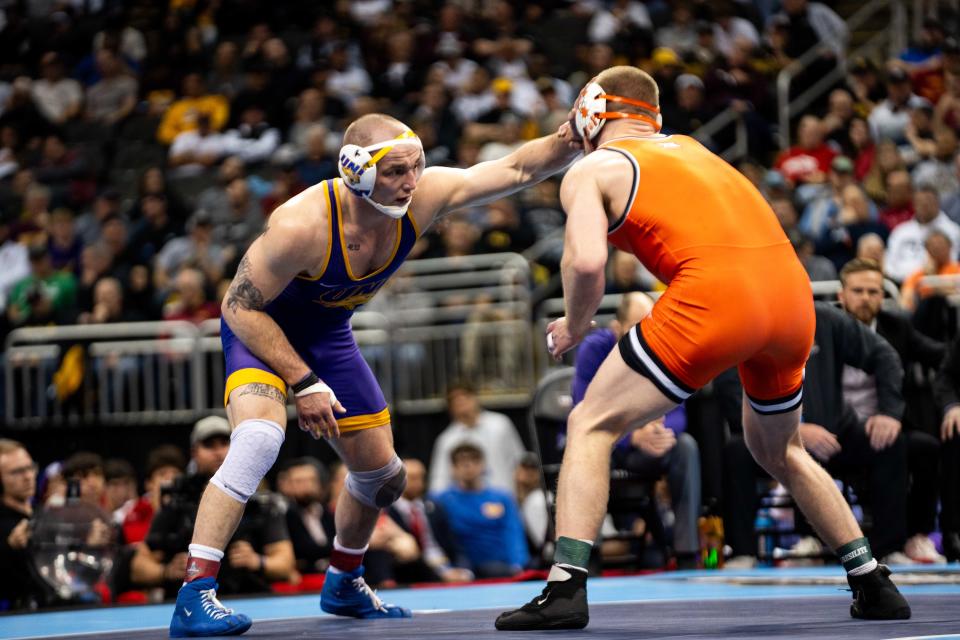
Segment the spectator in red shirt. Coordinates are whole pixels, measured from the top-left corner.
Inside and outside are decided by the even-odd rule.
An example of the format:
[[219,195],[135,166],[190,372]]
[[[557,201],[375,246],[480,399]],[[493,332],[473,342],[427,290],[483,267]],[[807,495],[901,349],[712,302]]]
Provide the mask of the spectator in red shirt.
[[825,181],[833,158],[839,153],[824,142],[824,131],[820,119],[813,115],[803,116],[800,121],[797,132],[797,144],[782,152],[775,163],[775,167],[794,185],[805,184],[819,184]]
[[147,457],[146,467],[145,492],[128,512],[122,524],[123,540],[128,544],[143,541],[148,532],[154,515],[160,507],[161,493],[162,488],[173,483],[175,479],[181,476],[186,465],[185,457],[179,448],[173,445],[161,445],[150,452]]
[[879,212],[879,219],[888,229],[892,230],[900,224],[914,217],[913,194],[913,186],[909,172],[904,169],[899,169],[888,173],[886,180],[886,206]]

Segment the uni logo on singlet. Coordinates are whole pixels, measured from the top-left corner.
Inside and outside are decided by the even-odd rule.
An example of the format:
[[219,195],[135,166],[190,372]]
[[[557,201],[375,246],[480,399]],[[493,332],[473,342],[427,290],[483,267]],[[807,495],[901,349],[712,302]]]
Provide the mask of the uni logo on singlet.
[[344,308],[350,310],[367,303],[386,282],[385,279],[373,283],[335,289],[330,291],[323,292],[319,297],[312,301],[325,307],[336,308]]

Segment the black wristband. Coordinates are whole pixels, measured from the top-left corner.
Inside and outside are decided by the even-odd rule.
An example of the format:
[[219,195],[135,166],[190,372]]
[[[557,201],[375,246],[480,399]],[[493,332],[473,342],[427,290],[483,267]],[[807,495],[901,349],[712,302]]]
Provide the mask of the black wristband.
[[311,371],[299,381],[291,386],[291,388],[295,395],[314,384],[319,383],[319,377],[313,372]]

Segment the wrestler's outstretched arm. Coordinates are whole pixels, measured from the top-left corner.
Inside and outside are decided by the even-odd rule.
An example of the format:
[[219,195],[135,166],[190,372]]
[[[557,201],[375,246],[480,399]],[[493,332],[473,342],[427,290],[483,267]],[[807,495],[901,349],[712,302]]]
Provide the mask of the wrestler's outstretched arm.
[[596,154],[591,154],[575,164],[565,175],[560,192],[561,203],[567,215],[561,273],[565,304],[565,316],[550,323],[547,328],[548,349],[556,359],[580,342],[590,329],[592,321],[604,293],[605,285],[605,267],[608,255],[607,242],[608,219],[603,193],[598,180],[609,159]]
[[424,173],[410,209],[418,218],[421,228],[425,229],[437,217],[462,208],[491,202],[538,183],[565,168],[582,153],[582,145],[571,133],[569,123],[564,123],[556,133],[527,142],[513,152],[499,159],[481,163],[465,169],[445,167],[430,167]]
[[[222,316],[231,329],[249,350],[273,369],[290,386],[310,374],[310,369],[293,348],[280,327],[263,309],[285,288],[296,275],[321,263],[325,256],[317,255],[318,247],[327,248],[327,224],[316,224],[316,215],[309,216],[305,210],[310,199],[295,198],[280,207],[271,215],[267,229],[251,245],[239,264],[236,274],[222,302]],[[315,437],[326,435],[336,437],[339,433],[333,410],[345,411],[339,403],[331,407],[329,393],[314,393],[296,398],[301,427],[311,430]]]

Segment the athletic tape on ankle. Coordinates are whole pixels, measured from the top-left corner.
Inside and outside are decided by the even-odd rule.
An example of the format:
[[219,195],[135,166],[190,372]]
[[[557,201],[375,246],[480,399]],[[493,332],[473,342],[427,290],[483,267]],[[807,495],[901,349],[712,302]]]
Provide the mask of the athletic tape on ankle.
[[848,572],[866,564],[873,560],[873,557],[867,537],[861,537],[841,546],[836,552],[844,569]]
[[231,445],[224,462],[209,482],[240,503],[245,503],[256,490],[263,478],[276,461],[279,450],[284,440],[284,429],[278,424],[269,420],[253,419],[243,421],[236,427],[231,435]]
[[584,569],[588,567],[590,555],[592,550],[592,544],[586,541],[562,536],[558,538],[554,555],[554,563],[561,565],[570,565],[573,567]]

